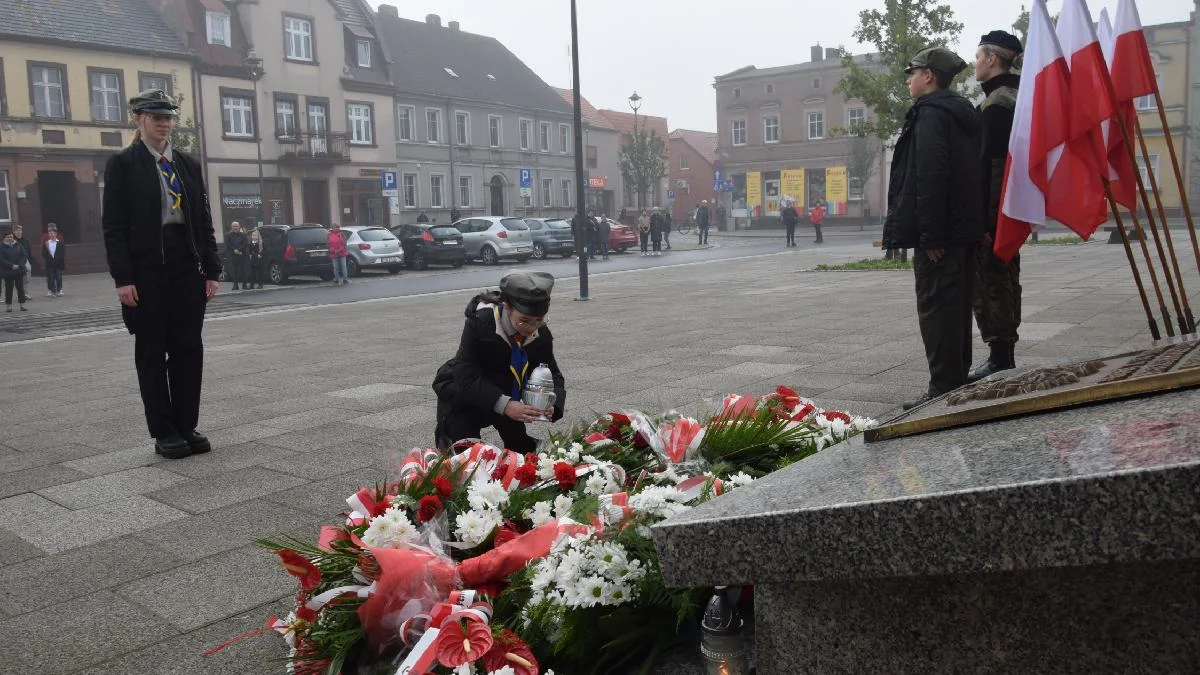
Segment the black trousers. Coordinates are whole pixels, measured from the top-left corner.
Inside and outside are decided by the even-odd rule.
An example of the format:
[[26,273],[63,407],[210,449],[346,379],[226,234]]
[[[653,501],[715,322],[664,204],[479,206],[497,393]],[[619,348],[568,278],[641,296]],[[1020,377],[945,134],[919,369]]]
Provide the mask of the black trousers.
[[822,229],[823,225],[814,224],[814,226],[816,237],[815,239],[816,243],[823,243],[823,236]]
[[250,265],[250,272],[249,283],[253,285],[258,285],[260,286],[264,284],[265,270],[265,265],[261,263]]
[[196,429],[198,423],[203,369],[202,329],[206,307],[205,282],[189,250],[178,251],[172,246],[167,252],[167,265],[144,268],[134,272],[139,304],[132,312],[132,324],[135,336],[135,364],[149,432],[152,437],[159,438]]
[[786,245],[790,246],[795,243],[795,232],[796,226],[794,222],[790,224],[785,224],[786,234]]
[[13,295],[14,287],[17,291],[18,299],[19,304],[24,305],[27,299],[23,275],[13,277],[5,277],[3,281],[4,286],[5,304],[11,306],[13,301]]
[[975,246],[946,248],[943,258],[935,264],[924,250],[917,249],[913,256],[919,324],[930,372],[929,394],[940,395],[966,384],[972,356],[972,306],[976,259]]
[[702,245],[707,244],[709,229],[709,225],[700,225],[698,231],[698,244]]
[[640,249],[642,253],[648,252],[649,234],[645,232],[639,232],[640,244]]
[[438,448],[444,450],[454,443],[460,440],[480,437],[484,427],[493,426],[500,435],[505,449],[521,453],[535,452],[538,444],[537,440],[528,435],[525,424],[495,413],[492,409],[485,411],[468,404],[458,404],[438,398],[438,420],[435,432],[435,443]]
[[230,255],[231,264],[230,279],[235,284],[248,282],[248,263],[247,256],[243,255]]

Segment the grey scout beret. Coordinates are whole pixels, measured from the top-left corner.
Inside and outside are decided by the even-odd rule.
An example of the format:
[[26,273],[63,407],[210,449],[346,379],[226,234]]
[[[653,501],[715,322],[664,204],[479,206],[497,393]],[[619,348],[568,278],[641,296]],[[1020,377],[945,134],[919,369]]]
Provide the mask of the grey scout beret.
[[953,77],[963,70],[967,66],[966,62],[953,52],[943,47],[931,47],[919,51],[910,61],[905,69],[906,74],[917,68],[925,68],[948,77]]

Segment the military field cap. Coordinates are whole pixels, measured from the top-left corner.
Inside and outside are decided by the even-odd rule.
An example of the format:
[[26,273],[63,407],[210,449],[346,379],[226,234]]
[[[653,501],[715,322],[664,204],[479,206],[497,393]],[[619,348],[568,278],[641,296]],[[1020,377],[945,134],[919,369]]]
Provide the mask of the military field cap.
[[551,274],[544,272],[514,272],[503,277],[500,282],[500,293],[513,309],[532,316],[543,316],[548,312],[551,293],[554,283],[554,278]]
[[949,77],[955,76],[967,66],[966,62],[953,52],[943,47],[929,47],[918,52],[910,61],[905,69],[905,73],[911,73],[913,69],[922,68],[928,69],[936,73]]
[[163,115],[178,116],[179,106],[168,93],[160,89],[148,89],[140,92],[128,101],[132,112]]
[[979,45],[991,45],[1007,49],[1017,54],[1023,53],[1023,48],[1019,39],[1010,33],[1002,30],[994,30],[981,37]]

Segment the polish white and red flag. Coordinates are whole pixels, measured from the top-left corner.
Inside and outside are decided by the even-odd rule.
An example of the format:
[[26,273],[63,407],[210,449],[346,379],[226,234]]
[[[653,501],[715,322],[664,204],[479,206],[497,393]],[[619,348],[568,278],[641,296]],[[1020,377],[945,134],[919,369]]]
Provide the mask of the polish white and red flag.
[[[1115,108],[1119,114],[1102,125],[1105,144],[1107,150],[1108,174],[1115,200],[1131,210],[1137,210],[1137,170],[1129,157],[1124,138],[1134,139],[1136,114],[1133,100],[1123,102],[1118,101]],[[1097,36],[1106,62],[1111,70],[1112,60],[1116,36],[1106,8],[1101,10],[1097,23]],[[1127,136],[1123,136],[1118,126],[1123,120]]]
[[1073,125],[1071,73],[1046,7],[1045,0],[1035,0],[1030,15],[1030,23],[1009,148],[1005,179],[993,251],[1003,260],[1012,260],[1034,226],[1044,225],[1047,218],[1054,218],[1087,239],[1106,218],[1106,204],[1090,128],[1081,128],[1081,122]]
[[1131,101],[1141,96],[1156,94],[1159,89],[1156,75],[1138,10],[1134,0],[1120,0],[1117,6],[1113,29],[1115,36],[1113,51],[1110,68],[1118,102]]

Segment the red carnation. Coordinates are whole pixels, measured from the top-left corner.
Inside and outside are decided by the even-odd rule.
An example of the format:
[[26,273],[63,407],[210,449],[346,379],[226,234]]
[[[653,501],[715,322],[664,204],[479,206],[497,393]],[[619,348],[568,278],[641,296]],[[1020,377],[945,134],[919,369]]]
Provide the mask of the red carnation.
[[427,522],[437,516],[442,511],[442,502],[440,498],[435,495],[427,495],[419,499],[417,519],[418,522]]
[[516,471],[515,476],[521,487],[528,487],[533,485],[537,480],[537,475],[536,464],[527,461]]
[[489,448],[486,448],[481,451],[480,455],[480,459],[484,461],[490,461],[496,459],[497,455],[493,449]]
[[575,468],[570,463],[559,461],[553,465],[555,477],[561,489],[565,490],[569,490],[575,486],[577,479]]
[[504,477],[506,472],[505,468],[501,467],[496,467],[491,473],[491,479],[495,481],[501,481]]
[[432,483],[438,495],[444,498],[449,497],[453,491],[453,487],[450,481],[443,477],[436,477]]
[[633,437],[633,447],[639,450],[643,450],[649,447],[649,442],[641,431],[635,433]]
[[540,671],[535,657],[528,645],[509,629],[502,629],[496,637],[492,647],[482,658],[487,671],[497,671],[507,666],[512,668],[517,675],[537,675]]

